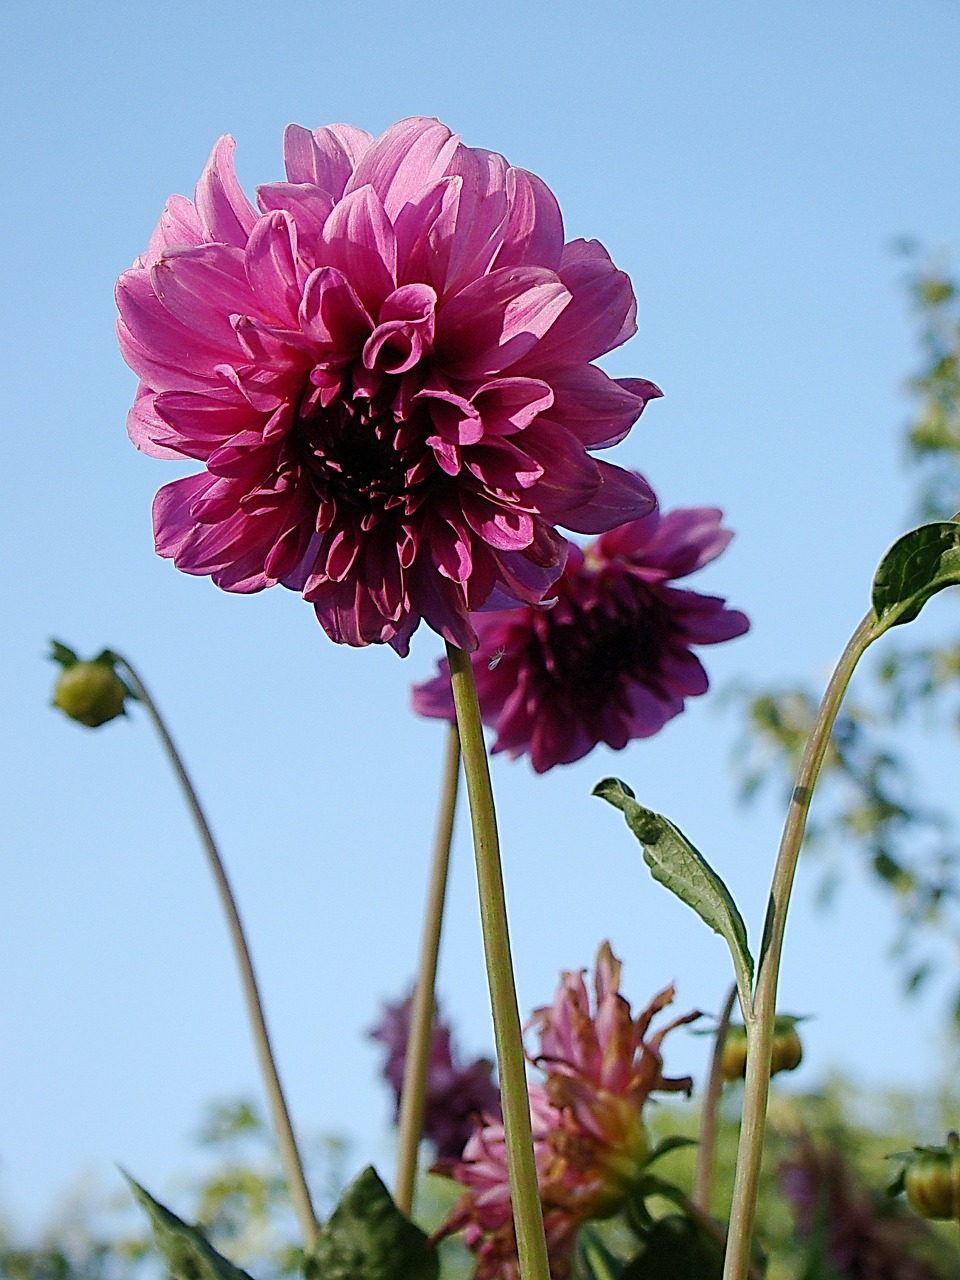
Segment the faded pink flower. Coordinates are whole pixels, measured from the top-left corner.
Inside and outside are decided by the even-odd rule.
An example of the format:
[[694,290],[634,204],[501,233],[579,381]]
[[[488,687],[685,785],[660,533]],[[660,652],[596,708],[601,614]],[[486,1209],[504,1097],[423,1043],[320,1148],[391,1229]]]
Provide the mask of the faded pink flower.
[[[536,1010],[528,1025],[539,1033],[539,1051],[528,1059],[546,1074],[544,1083],[529,1086],[536,1167],[554,1280],[568,1276],[577,1229],[588,1219],[608,1216],[622,1207],[637,1185],[651,1150],[641,1111],[651,1092],[691,1092],[691,1077],[675,1078],[663,1074],[662,1041],[669,1031],[700,1016],[694,1011],[649,1034],[654,1017],[673,1000],[673,987],[664,988],[634,1019],[629,1002],[619,993],[621,966],[606,941],[598,951],[594,973],[594,1001],[592,1007],[582,970],[564,973],[552,1005]],[[503,1127],[488,1117],[469,1141],[459,1162],[441,1162],[438,1168],[468,1188],[438,1233],[439,1239],[463,1229],[465,1242],[478,1257],[476,1280],[515,1280],[518,1275]]]
[[[483,721],[497,730],[492,752],[507,751],[513,759],[527,752],[537,773],[580,759],[600,742],[619,750],[633,739],[651,736],[683,709],[685,698],[702,694],[709,688],[707,674],[691,647],[722,642],[746,632],[750,622],[742,612],[727,607],[723,599],[670,585],[718,557],[734,535],[720,526],[722,513],[714,508],[678,508],[662,516],[657,510],[601,536],[584,550],[571,546],[564,573],[553,590],[558,602],[550,609],[530,607],[486,613],[475,620],[480,644],[472,659]],[[453,720],[455,715],[446,660],[437,677],[413,687],[413,709],[424,716]]]
[[567,543],[555,527],[598,533],[649,511],[654,501],[645,481],[588,454],[622,439],[658,389],[645,380],[612,380],[590,362],[634,334],[635,301],[630,283],[596,240],[565,243],[560,211],[544,182],[493,153],[466,147],[436,120],[411,117],[376,138],[352,126],[288,127],[284,141],[287,181],[265,184],[251,206],[233,175],[233,139],[219,139],[191,200],[172,196],[145,252],[117,283],[121,352],[141,381],[127,425],[134,444],[152,456],[199,461],[201,472],[163,487],[153,504],[156,549],[188,574],[209,575],[225,590],[250,593],[278,583],[303,592],[330,638],[353,645],[387,642],[404,655],[420,619],[463,649],[476,647],[470,610],[540,601],[563,569]]
[[[439,1159],[459,1158],[481,1114],[500,1115],[500,1091],[493,1080],[493,1061],[482,1058],[463,1063],[454,1049],[450,1027],[441,1020],[438,1008],[434,1016],[429,1057],[423,1128],[424,1135],[431,1141]],[[394,1092],[397,1119],[399,1114],[410,1027],[412,995],[400,1002],[386,1005],[380,1021],[369,1034],[388,1048],[388,1054],[382,1073]]]

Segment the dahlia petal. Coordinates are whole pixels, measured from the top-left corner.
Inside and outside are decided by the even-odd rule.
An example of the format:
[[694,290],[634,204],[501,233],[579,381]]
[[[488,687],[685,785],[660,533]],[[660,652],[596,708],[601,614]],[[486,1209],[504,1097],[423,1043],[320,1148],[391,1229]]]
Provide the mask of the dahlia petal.
[[373,325],[369,315],[352,286],[342,272],[332,267],[321,267],[311,273],[306,282],[299,315],[300,323],[307,334],[318,342],[333,349],[343,359],[359,353]]
[[429,626],[446,640],[468,653],[477,648],[477,636],[471,624],[462,589],[448,578],[435,572],[433,566],[425,561],[425,557],[420,555],[411,567],[408,576],[408,593],[411,605]]
[[376,193],[371,186],[365,185],[349,192],[333,210],[325,226],[325,243],[320,251],[321,265],[329,265],[341,270],[371,314],[377,314],[383,301],[396,288],[396,240],[393,228]]
[[298,327],[298,313],[307,273],[298,259],[297,228],[290,214],[282,209],[267,214],[260,218],[248,242],[244,263],[247,280],[263,309],[283,325],[293,328]]
[[239,351],[236,334],[230,318],[232,314],[258,313],[258,304],[247,280],[241,251],[221,244],[209,244],[189,249],[171,250],[151,268],[150,277],[155,294],[168,312],[194,334],[235,354]]
[[553,391],[549,384],[539,379],[516,377],[505,377],[486,381],[473,393],[472,402],[476,411],[482,418],[484,435],[509,435],[528,427],[540,413],[550,409],[554,399]]
[[441,290],[446,278],[446,265],[462,180],[458,177],[445,177],[424,189],[405,204],[394,221],[397,244],[398,280],[403,283],[424,281]]
[[384,302],[380,310],[378,324],[364,346],[363,361],[368,370],[379,367],[383,372],[398,375],[412,368],[431,349],[435,327],[436,294],[431,287],[420,284],[399,286]]
[[291,183],[312,185],[329,194],[333,200],[339,200],[352,173],[356,161],[373,140],[371,135],[362,130],[346,125],[332,125],[312,131],[291,123],[286,129],[283,144],[286,173]]
[[624,342],[636,332],[636,302],[629,276],[615,267],[605,249],[596,241],[577,240],[565,245],[558,275],[573,299],[563,315],[524,363],[523,371],[534,372],[593,360]]
[[194,247],[204,242],[204,230],[194,204],[183,196],[173,195],[169,199],[148,244],[147,251],[137,259],[136,266],[148,269],[162,255],[164,250],[173,247]]
[[157,396],[142,382],[138,388],[134,403],[127,415],[127,428],[129,437],[138,449],[152,457],[183,460],[184,450],[177,447],[181,438],[159,414],[156,408]]
[[599,462],[586,453],[579,439],[563,427],[540,419],[523,434],[522,443],[523,451],[542,468],[543,474],[531,499],[547,518],[566,521],[566,513],[571,505],[577,511],[590,501],[603,487],[603,479]]
[[722,512],[716,508],[681,508],[662,516],[656,512],[604,534],[597,540],[597,552],[606,557],[632,561],[635,576],[649,582],[665,581],[687,576],[717,557],[731,541],[733,533],[720,527]]
[[360,547],[360,541],[354,532],[340,529],[332,539],[327,549],[324,573],[332,582],[342,582],[347,576],[355,563]]
[[692,644],[710,644],[723,642],[746,632],[750,627],[749,619],[741,611],[728,608],[722,598],[670,587],[661,587],[658,592],[662,598],[676,614],[686,642]]
[[475,444],[484,437],[485,425],[475,407],[467,400],[453,392],[426,388],[413,397],[416,402],[426,402],[436,432],[441,439],[450,443],[460,445]]
[[255,428],[263,418],[241,397],[191,392],[165,392],[156,397],[155,410],[158,417],[182,444],[181,452],[200,458],[207,457],[211,449],[241,433]]
[[534,539],[534,520],[527,512],[505,507],[465,491],[461,496],[464,516],[474,532],[496,551],[515,551],[527,548]]
[[233,161],[235,143],[232,137],[224,135],[215,145],[195,191],[195,205],[207,239],[243,248],[257,220],[257,213],[242,191],[235,175]]
[[505,491],[530,488],[544,475],[544,467],[506,439],[470,448],[464,459],[468,470],[480,480],[489,489]]
[[442,286],[447,295],[453,294],[471,281],[486,274],[502,246],[509,213],[507,190],[508,167],[503,157],[496,153],[460,145],[450,163],[449,170],[460,180],[431,230],[430,239],[433,250],[444,267]]
[[199,389],[214,382],[210,369],[216,362],[236,356],[236,339],[228,343],[191,332],[165,307],[154,291],[149,272],[132,269],[119,277],[115,294],[121,320],[118,330],[125,361],[157,391],[192,386]]
[[570,302],[572,297],[553,273],[541,268],[525,267],[497,270],[469,284],[443,306],[438,315],[436,347],[444,366],[457,378],[481,378],[501,372],[536,347]]
[[656,503],[655,495],[644,477],[602,461],[595,460],[601,474],[602,484],[598,492],[585,504],[556,518],[567,528],[580,533],[598,533],[609,529],[628,520],[635,520],[651,511]]
[[509,214],[503,233],[503,242],[496,259],[497,267],[533,265],[559,270],[564,244],[564,231],[561,213],[556,199],[545,183],[535,175],[523,169],[510,167],[506,176],[506,190]]
[[[301,252],[306,260],[311,258],[310,245],[322,240],[324,225],[334,205],[333,197],[313,184],[276,182],[257,187],[257,202],[262,211],[266,213],[283,210],[291,215],[297,227]],[[317,265],[311,261],[311,266]]]
[[[612,380],[598,367],[588,364],[579,364],[550,372],[550,384],[554,393],[554,404],[545,415],[550,421],[561,423],[578,437],[584,447],[592,449],[606,448],[622,440],[640,416],[648,399],[660,396],[659,390],[641,380]],[[650,388],[646,397],[623,385],[627,381]]]
[[345,199],[368,184],[377,194],[391,220],[397,216],[404,205],[425,186],[444,176],[449,160],[456,150],[458,141],[448,128],[437,121],[421,117],[411,117],[391,126],[365,150],[344,190]]

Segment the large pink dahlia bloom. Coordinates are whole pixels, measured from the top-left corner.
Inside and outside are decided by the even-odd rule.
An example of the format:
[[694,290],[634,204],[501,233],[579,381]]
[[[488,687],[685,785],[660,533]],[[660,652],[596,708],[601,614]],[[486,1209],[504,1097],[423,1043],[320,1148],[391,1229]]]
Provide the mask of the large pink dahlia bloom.
[[[475,620],[480,643],[472,658],[483,722],[497,729],[493,752],[507,751],[513,759],[527,752],[537,773],[581,758],[600,742],[619,750],[633,739],[651,736],[683,709],[685,698],[706,693],[709,678],[692,647],[723,642],[747,631],[750,622],[742,612],[727,607],[723,599],[670,585],[716,558],[734,535],[720,525],[722,513],[717,508],[678,508],[665,515],[656,510],[601,536],[583,551],[571,545],[565,571],[553,590],[558,602],[552,608],[524,607],[486,613]],[[413,708],[424,716],[455,720],[447,663],[442,661],[439,676],[413,687]]]
[[153,507],[157,551],[188,573],[209,576],[227,591],[250,592],[279,583],[303,592],[331,639],[355,645],[386,641],[403,655],[421,618],[462,649],[477,645],[469,611],[542,599],[563,568],[567,544],[554,525],[581,532],[605,531],[650,509],[654,501],[644,481],[587,453],[620,441],[658,390],[645,380],[611,380],[590,362],[634,334],[635,299],[629,280],[596,241],[565,241],[555,197],[539,179],[493,153],[468,147],[436,120],[412,117],[376,138],[348,125],[287,129],[284,144],[287,181],[263,185],[251,205],[234,178],[232,138],[219,139],[191,201],[172,196],[143,255],[117,282],[122,354],[141,380],[127,428],[137,447],[157,457],[196,459],[204,470],[163,487]]

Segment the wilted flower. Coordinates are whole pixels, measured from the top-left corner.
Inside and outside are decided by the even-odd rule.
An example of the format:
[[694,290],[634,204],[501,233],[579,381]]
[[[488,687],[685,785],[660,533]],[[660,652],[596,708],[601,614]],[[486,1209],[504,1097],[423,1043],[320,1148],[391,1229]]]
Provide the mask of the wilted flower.
[[[691,647],[722,642],[745,632],[750,624],[744,613],[727,608],[723,599],[669,585],[718,557],[734,535],[720,526],[722,513],[714,508],[677,508],[665,516],[656,511],[603,535],[584,550],[571,546],[565,571],[553,591],[558,601],[551,610],[531,607],[487,613],[475,620],[481,645],[472,658],[483,722],[497,729],[493,752],[507,751],[513,759],[527,752],[537,773],[581,758],[600,742],[619,750],[632,739],[651,736],[683,709],[685,698],[707,692],[707,674]],[[454,710],[446,661],[437,677],[413,688],[413,708],[422,715],[453,720]]]
[[[606,942],[598,952],[594,974],[595,1001],[592,1008],[582,971],[564,973],[552,1005],[536,1011],[528,1025],[539,1032],[539,1051],[528,1059],[544,1072],[546,1081],[529,1086],[536,1166],[552,1272],[556,1280],[568,1275],[576,1231],[583,1222],[616,1212],[640,1185],[650,1146],[641,1111],[651,1091],[691,1091],[691,1078],[671,1078],[663,1075],[662,1040],[671,1029],[700,1015],[689,1013],[648,1036],[652,1020],[673,998],[672,987],[660,992],[636,1018],[619,990],[621,966]],[[463,1229],[465,1241],[478,1257],[476,1280],[517,1280],[516,1255],[502,1124],[487,1120],[470,1139],[459,1162],[444,1162],[439,1168],[468,1188],[439,1233],[440,1237]]]
[[[500,1108],[499,1091],[492,1078],[493,1064],[489,1059],[477,1059],[468,1063],[458,1063],[449,1028],[436,1012],[432,1028],[423,1129],[424,1135],[432,1142],[439,1158],[459,1159],[481,1115],[498,1115]],[[383,1074],[394,1092],[397,1117],[399,1112],[410,1027],[412,996],[399,1003],[386,1005],[380,1022],[369,1034],[388,1047],[388,1056],[383,1068]]]
[[837,1276],[854,1280],[938,1280],[941,1271],[916,1255],[927,1237],[921,1221],[897,1213],[893,1205],[872,1194],[857,1177],[838,1147],[804,1133],[796,1140],[790,1158],[781,1165],[780,1179],[783,1192],[795,1208],[798,1232],[819,1248]]
[[644,481],[586,453],[621,440],[658,389],[644,380],[611,380],[590,362],[635,333],[635,300],[629,280],[597,241],[565,241],[559,208],[543,181],[490,152],[468,148],[435,119],[409,118],[377,138],[341,123],[312,131],[291,124],[284,140],[287,181],[260,186],[254,209],[234,178],[232,138],[218,140],[192,201],[172,196],[145,252],[117,283],[123,356],[142,380],[127,425],[137,447],[159,458],[197,459],[203,471],[162,488],[153,506],[157,551],[188,573],[207,576],[229,591],[252,592],[279,583],[303,592],[331,639],[354,645],[386,641],[403,655],[421,618],[462,649],[476,646],[469,610],[540,600],[563,568],[567,543],[554,526],[599,533],[650,510],[653,499]]

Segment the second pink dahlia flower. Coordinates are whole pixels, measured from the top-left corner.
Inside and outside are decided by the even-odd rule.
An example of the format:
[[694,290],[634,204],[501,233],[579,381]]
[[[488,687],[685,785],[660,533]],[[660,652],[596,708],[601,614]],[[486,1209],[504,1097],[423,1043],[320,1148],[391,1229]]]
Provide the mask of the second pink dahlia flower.
[[[698,1011],[687,1014],[651,1033],[651,1022],[674,999],[672,986],[660,992],[636,1017],[620,991],[621,965],[605,941],[596,955],[592,1002],[581,970],[564,973],[552,1004],[535,1012],[528,1025],[539,1033],[539,1051],[528,1059],[544,1073],[545,1081],[529,1086],[536,1166],[552,1275],[557,1280],[569,1275],[576,1234],[582,1223],[620,1210],[640,1184],[651,1149],[642,1112],[651,1092],[688,1092],[692,1086],[691,1077],[673,1078],[663,1073],[662,1040],[672,1029],[700,1017]],[[437,1168],[462,1184],[466,1190],[438,1234],[440,1238],[462,1230],[465,1242],[477,1257],[476,1280],[519,1280],[503,1125],[489,1115],[470,1138],[459,1161],[442,1161]]]
[[191,200],[172,196],[144,253],[117,283],[121,352],[141,381],[127,427],[136,446],[155,457],[196,460],[199,473],[164,486],[153,505],[156,549],[188,574],[208,575],[225,590],[250,593],[278,583],[303,592],[330,638],[353,645],[387,642],[403,655],[420,620],[463,649],[476,647],[470,610],[540,601],[563,569],[567,545],[555,525],[579,532],[605,531],[652,508],[653,497],[642,479],[589,455],[622,439],[657,389],[646,380],[611,380],[591,362],[635,333],[635,301],[630,283],[597,241],[565,241],[558,204],[542,181],[491,152],[469,148],[436,120],[412,117],[376,138],[352,126],[288,127],[284,144],[287,180],[262,185],[252,206],[234,176],[232,138],[219,139]]
[[[619,750],[633,739],[652,736],[683,709],[685,698],[703,694],[709,686],[706,671],[691,649],[732,639],[749,629],[749,619],[717,597],[679,588],[672,584],[718,557],[734,535],[721,527],[721,512],[715,508],[678,508],[665,515],[656,510],[601,536],[584,550],[571,545],[565,571],[553,590],[557,599],[553,608],[525,607],[486,613],[474,620],[481,644],[472,657],[482,719],[497,730],[492,752],[507,751],[513,759],[526,752],[536,772],[581,759],[600,742]],[[413,687],[413,709],[421,715],[454,721],[455,713],[446,660],[437,677]]]

